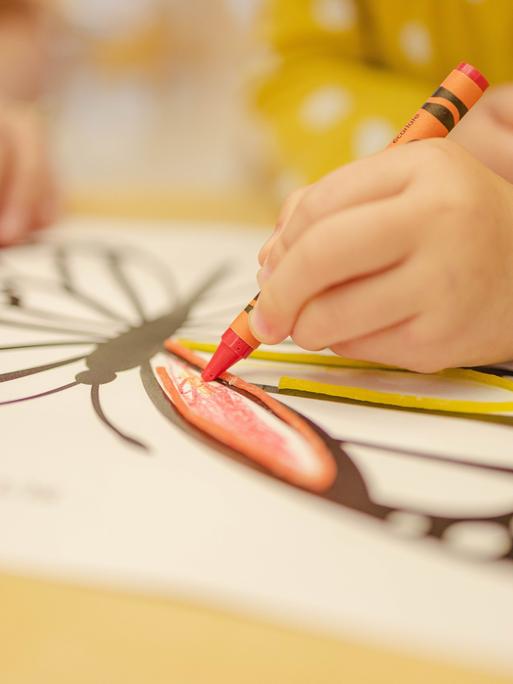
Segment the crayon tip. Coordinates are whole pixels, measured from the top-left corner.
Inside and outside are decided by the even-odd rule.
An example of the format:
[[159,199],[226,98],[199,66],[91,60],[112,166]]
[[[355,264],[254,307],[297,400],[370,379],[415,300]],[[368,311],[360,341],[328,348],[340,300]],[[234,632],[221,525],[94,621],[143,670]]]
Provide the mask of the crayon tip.
[[221,343],[200,376],[207,383],[216,379],[238,361],[242,358],[241,356],[227,345],[222,342]]
[[489,83],[482,73],[472,65],[466,62],[462,62],[458,65],[457,70],[462,72],[476,83],[480,87],[483,92],[489,87]]

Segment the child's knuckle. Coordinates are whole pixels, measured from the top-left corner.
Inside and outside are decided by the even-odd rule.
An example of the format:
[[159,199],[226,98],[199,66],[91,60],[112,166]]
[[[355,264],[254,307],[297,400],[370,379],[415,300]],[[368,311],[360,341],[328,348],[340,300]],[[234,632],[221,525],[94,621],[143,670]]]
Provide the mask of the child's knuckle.
[[300,201],[298,207],[303,219],[306,224],[310,224],[318,220],[323,214],[326,203],[326,199],[325,192],[321,185],[316,185],[307,190]]
[[301,347],[308,350],[314,351],[319,349],[318,339],[323,338],[326,320],[320,307],[315,302],[311,302],[304,307],[297,320],[293,329],[291,337],[296,344]]
[[298,236],[293,235],[292,231],[285,229],[276,242],[276,246],[278,246],[278,249],[281,256],[287,251],[291,248]]
[[280,238],[278,238],[267,256],[265,263],[270,269],[274,269],[280,262],[283,258],[287,250],[287,247],[284,240],[284,236],[280,236]]
[[310,351],[315,351],[319,348],[315,341],[314,337],[311,330],[304,325],[298,325],[294,330],[291,336],[295,344],[304,349]]
[[314,231],[307,231],[298,244],[298,264],[300,277],[307,277],[323,271],[324,267],[324,261],[325,247],[323,243],[319,240]]
[[281,293],[282,292],[271,283],[265,285],[260,296],[259,307],[267,318],[274,318],[277,316],[283,315],[284,308]]

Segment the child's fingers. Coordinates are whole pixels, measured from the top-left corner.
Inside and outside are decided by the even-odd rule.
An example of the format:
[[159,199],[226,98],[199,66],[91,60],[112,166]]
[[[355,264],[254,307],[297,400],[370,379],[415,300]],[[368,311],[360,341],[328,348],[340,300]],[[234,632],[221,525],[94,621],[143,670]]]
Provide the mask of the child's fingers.
[[35,212],[33,218],[33,227],[35,231],[45,227],[54,222],[58,219],[62,209],[61,202],[60,190],[55,180],[52,168],[50,164],[46,162],[43,168],[43,178],[38,200],[35,206]]
[[337,344],[331,346],[332,351],[342,356],[381,364],[394,366],[422,373],[433,373],[449,366],[443,357],[444,351],[439,345],[433,345],[423,339],[422,326],[425,322],[420,315],[411,317],[388,328],[360,338]]
[[267,251],[268,268],[273,268],[288,250],[311,225],[332,214],[363,203],[379,201],[401,193],[411,179],[410,154],[403,154],[403,150],[389,150],[344,166],[328,175],[307,189],[299,199],[286,225],[274,239],[271,250]]
[[279,213],[275,227],[271,235],[263,245],[258,255],[258,261],[262,267],[281,230],[286,224],[309,186],[306,187],[300,188],[291,193],[284,202]]
[[3,199],[2,214],[0,218],[0,233],[3,242],[10,243],[20,239],[30,228],[34,218],[36,202],[38,198],[44,175],[44,168],[42,164],[43,155],[41,138],[29,129],[15,131],[10,140],[11,150],[9,163],[7,185]]
[[379,332],[412,317],[418,313],[422,304],[422,294],[415,285],[416,280],[414,270],[409,263],[378,274],[342,285],[322,293],[307,303],[300,313],[293,330],[292,337],[296,344],[306,349],[317,350],[346,342]]
[[414,232],[409,229],[409,216],[411,211],[397,198],[352,208],[323,220],[309,231],[305,232],[290,249],[264,284],[259,299],[251,317],[251,321],[256,337],[264,342],[272,344],[280,341],[290,334],[300,310],[306,302],[324,290],[356,278],[382,271],[403,260],[412,249]]
[[0,247],[2,247],[10,244],[9,236],[4,236],[4,232],[2,220],[4,205],[4,200],[6,196],[7,187],[10,179],[10,171],[12,151],[8,139],[0,127]]

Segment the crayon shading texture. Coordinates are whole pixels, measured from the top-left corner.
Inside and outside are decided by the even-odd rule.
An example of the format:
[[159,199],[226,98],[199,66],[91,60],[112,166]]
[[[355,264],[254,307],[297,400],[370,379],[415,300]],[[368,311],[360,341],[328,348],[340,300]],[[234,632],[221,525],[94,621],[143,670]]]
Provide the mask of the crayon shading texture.
[[224,382],[209,384],[202,380],[200,373],[206,364],[204,360],[172,339],[165,343],[166,348],[173,356],[168,357],[154,369],[161,387],[176,409],[189,423],[218,442],[234,450],[288,483],[313,492],[327,491],[337,477],[337,466],[329,447],[307,420],[257,387],[227,373],[222,376]]

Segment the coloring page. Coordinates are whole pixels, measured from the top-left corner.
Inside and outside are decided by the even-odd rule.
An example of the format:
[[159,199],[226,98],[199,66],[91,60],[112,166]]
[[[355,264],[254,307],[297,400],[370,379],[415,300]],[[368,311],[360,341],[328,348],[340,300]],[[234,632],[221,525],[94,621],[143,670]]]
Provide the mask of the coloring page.
[[[513,398],[505,379],[481,384],[470,375],[419,376],[401,371],[292,362],[299,350],[289,341],[272,349],[278,356],[246,359],[231,370],[241,380],[202,387],[198,372],[209,357],[199,343],[215,343],[236,314],[256,295],[256,254],[267,234],[252,227],[73,219],[22,246],[0,252],[0,569],[182,597],[334,634],[513,672],[513,414],[504,409]],[[467,413],[386,405],[369,392],[385,397],[422,396],[467,407]],[[328,385],[365,391],[365,402],[346,396],[326,396],[319,390]]]

